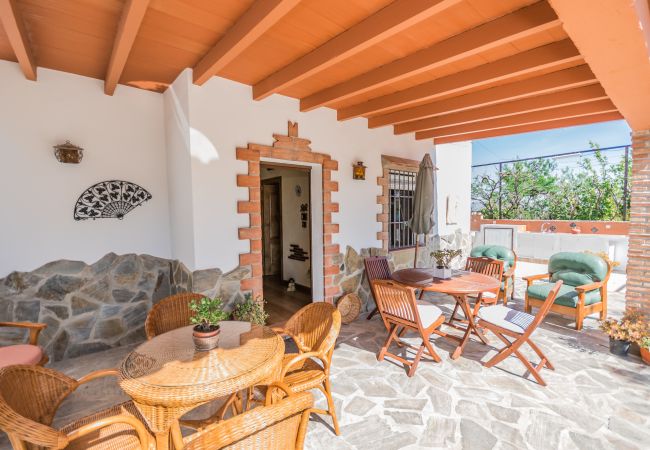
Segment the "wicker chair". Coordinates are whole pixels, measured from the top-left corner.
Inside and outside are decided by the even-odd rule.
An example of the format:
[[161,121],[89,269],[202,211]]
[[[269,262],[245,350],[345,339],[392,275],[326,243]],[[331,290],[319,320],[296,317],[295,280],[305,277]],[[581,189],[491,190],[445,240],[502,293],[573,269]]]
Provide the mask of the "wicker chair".
[[15,365],[0,369],[0,428],[7,434],[12,445],[15,450],[35,449],[45,447],[49,449],[79,449],[126,450],[147,449],[150,442],[150,435],[134,405],[130,402],[119,405],[81,419],[57,430],[50,425],[62,401],[82,384],[100,377],[111,375],[117,375],[117,371],[111,370],[92,372],[79,380],[75,380],[51,369],[29,365]]
[[45,365],[49,360],[48,356],[38,344],[38,338],[41,331],[48,326],[43,323],[17,322],[0,322],[0,327],[9,327],[29,330],[28,343],[0,347],[0,368],[16,364],[40,365],[41,366]]
[[[272,385],[273,389],[266,398],[266,405],[249,411],[221,422],[210,425],[198,432],[187,437],[180,442],[179,424],[175,422],[174,445],[176,449],[193,450],[241,449],[250,450],[275,450],[302,449],[311,410],[313,406],[313,396],[310,392],[294,393],[286,386],[280,383]],[[278,389],[285,393],[286,397],[272,403],[271,399],[277,397],[276,393]]]
[[387,257],[369,257],[364,259],[365,270],[368,281],[370,285],[372,294],[375,301],[375,307],[367,317],[369,321],[378,311],[376,296],[373,285],[373,281],[378,280],[391,280],[391,273]]
[[341,327],[341,314],[333,305],[323,302],[316,302],[303,307],[292,316],[286,323],[284,328],[274,328],[276,332],[285,334],[292,338],[299,350],[300,354],[286,354],[283,361],[283,368],[279,379],[295,392],[300,392],[318,388],[325,395],[328,405],[328,410],[312,409],[314,413],[331,415],[336,436],[340,434],[335,408],[331,392],[331,385],[329,377],[332,357],[336,340]]
[[190,302],[194,300],[200,300],[205,295],[194,293],[180,293],[165,298],[153,306],[146,318],[145,325],[145,332],[148,340],[156,336],[175,329],[192,324],[190,320],[192,313],[189,307]]

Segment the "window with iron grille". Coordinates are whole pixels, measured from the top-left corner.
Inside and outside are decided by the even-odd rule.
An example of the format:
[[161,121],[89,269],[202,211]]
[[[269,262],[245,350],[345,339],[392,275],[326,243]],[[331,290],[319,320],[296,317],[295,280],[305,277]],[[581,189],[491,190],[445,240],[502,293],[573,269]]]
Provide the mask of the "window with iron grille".
[[413,205],[416,182],[416,172],[390,169],[389,172],[389,206],[388,230],[389,236],[389,249],[392,250],[411,247],[415,246],[415,236],[412,232],[407,223],[413,213]]

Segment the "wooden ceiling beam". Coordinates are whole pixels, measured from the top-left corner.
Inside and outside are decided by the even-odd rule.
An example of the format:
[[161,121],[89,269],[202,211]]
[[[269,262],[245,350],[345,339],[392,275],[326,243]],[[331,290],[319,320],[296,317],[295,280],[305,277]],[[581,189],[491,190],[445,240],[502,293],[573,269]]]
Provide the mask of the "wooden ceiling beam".
[[533,111],[537,111],[598,100],[607,99],[607,95],[602,87],[598,84],[590,85],[507,102],[449,114],[402,123],[394,126],[394,134],[403,134],[416,131],[450,126],[481,121],[494,118],[511,116]]
[[219,40],[193,68],[193,80],[195,84],[201,85],[217,74],[281,19],[301,1],[299,0],[257,0],[252,5]]
[[300,104],[301,111],[306,111],[354,96],[408,77],[437,68],[485,51],[559,26],[560,23],[555,13],[546,1],[541,1],[446,39],[431,46],[327,88],[301,99]]
[[105,78],[104,89],[105,94],[110,95],[114,93],[127,61],[128,57],[149,4],[149,0],[127,0],[123,9],[117,30]]
[[590,115],[571,118],[560,119],[539,123],[529,124],[478,132],[461,134],[433,139],[435,144],[443,144],[457,142],[468,141],[515,134],[554,129],[610,121],[623,119],[623,116],[618,112],[609,112]]
[[0,22],[1,22],[20,67],[26,78],[33,81],[37,80],[37,68],[25,27],[24,22],[16,1],[14,0],[0,0]]
[[539,72],[543,70],[568,64],[572,62],[582,62],[582,57],[577,49],[569,39],[560,41],[542,46],[489,63],[449,75],[396,92],[371,99],[367,101],[339,109],[337,115],[338,120],[344,120],[371,114],[375,114],[395,108],[407,106],[427,99],[431,100],[463,91],[520,76]]
[[416,140],[418,140],[484,131],[501,128],[505,128],[517,125],[522,125],[588,115],[617,111],[616,106],[608,99],[594,101],[531,112],[524,113],[505,117],[495,118],[464,124],[419,131],[415,133]]
[[396,34],[460,2],[462,0],[397,0],[376,13],[331,39],[324,44],[277,71],[253,86],[253,99],[259,100],[299,82]]
[[401,123],[421,118],[441,115],[489,105],[552,92],[597,83],[597,79],[588,66],[584,64],[579,66],[550,73],[462,95],[428,103],[410,108],[371,117],[368,120],[369,129],[387,125]]

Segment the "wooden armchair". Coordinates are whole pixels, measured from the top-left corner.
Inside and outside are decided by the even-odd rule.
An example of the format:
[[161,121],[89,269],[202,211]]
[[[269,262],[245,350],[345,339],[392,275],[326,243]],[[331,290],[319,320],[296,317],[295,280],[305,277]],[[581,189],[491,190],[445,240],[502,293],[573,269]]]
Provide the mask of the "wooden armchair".
[[45,447],[49,449],[142,450],[149,449],[150,434],[132,402],[121,404],[79,420],[59,429],[52,428],[51,424],[58,408],[63,400],[82,384],[104,376],[117,375],[116,370],[106,370],[93,372],[78,380],[73,379],[53,370],[39,366],[21,365],[14,365],[0,369],[0,427],[8,436],[14,450],[22,450]]
[[28,343],[0,347],[0,368],[16,364],[38,365],[43,366],[49,361],[48,356],[38,344],[38,338],[41,331],[45,329],[47,325],[43,323],[17,322],[0,322],[0,327],[7,327],[25,329],[29,331]]
[[315,302],[304,307],[294,314],[287,322],[284,328],[275,328],[275,331],[288,335],[295,343],[299,350],[299,354],[285,354],[282,371],[279,380],[295,392],[301,392],[317,388],[325,395],[328,405],[328,410],[312,409],[314,413],[331,415],[335,434],[340,434],[335,408],[331,392],[331,384],[329,379],[331,362],[335,344],[341,325],[341,314],[333,305],[323,302]]
[[564,281],[549,311],[576,318],[576,330],[582,330],[584,318],[592,313],[600,313],[600,320],[606,319],[607,313],[607,285],[612,269],[611,263],[594,254],[567,252],[554,254],[549,260],[547,273],[524,277],[527,284],[525,299],[525,311],[530,313],[533,307],[541,308],[555,282]]
[[199,300],[205,296],[197,293],[180,293],[165,298],[154,305],[148,314],[145,323],[145,332],[148,340],[156,336],[181,327],[190,325],[191,321],[192,313],[189,307],[190,302],[194,300]]
[[[256,408],[221,422],[210,425],[196,433],[180,440],[180,431],[178,421],[173,425],[176,431],[173,435],[175,448],[181,450],[211,450],[224,449],[261,450],[277,450],[302,449],[311,411],[313,406],[313,396],[310,392],[295,393],[285,385],[280,383],[275,383],[269,387],[265,406]],[[277,395],[277,390],[281,390],[286,397],[275,402],[271,402]]]

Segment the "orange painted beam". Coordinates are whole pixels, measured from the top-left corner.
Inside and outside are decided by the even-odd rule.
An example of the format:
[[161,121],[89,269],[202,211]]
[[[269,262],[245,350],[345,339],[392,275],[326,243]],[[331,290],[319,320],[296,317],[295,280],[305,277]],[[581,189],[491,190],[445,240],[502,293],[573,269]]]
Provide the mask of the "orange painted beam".
[[301,111],[306,111],[371,90],[414,75],[440,67],[496,47],[557,27],[560,23],[551,7],[546,2],[542,1],[481,25],[437,43],[429,47],[330,87],[301,99],[300,104]]
[[608,98],[604,90],[598,83],[590,85],[512,101],[449,114],[402,123],[394,126],[394,134],[402,134],[422,130],[445,127],[467,123],[482,121],[493,118],[512,116],[528,112],[537,111]]
[[462,95],[424,104],[410,108],[371,117],[368,120],[368,126],[372,128],[392,124],[400,123],[424,117],[436,116],[498,103],[552,92],[597,83],[595,77],[586,64],[558,71]]
[[397,0],[384,8],[352,27],[348,29],[314,50],[277,71],[253,86],[253,99],[259,100],[299,82],[306,78],[362,51],[460,2],[462,0]]
[[497,82],[507,80],[517,76],[532,74],[548,69],[576,62],[582,62],[582,57],[577,49],[570,40],[567,39],[539,47],[508,57],[467,70],[452,74],[393,93],[371,99],[367,101],[339,109],[337,115],[338,120],[344,120],[365,115],[376,114],[386,110],[406,106],[424,100],[429,100]]
[[615,105],[610,100],[606,99],[565,106],[504,117],[489,119],[471,123],[438,128],[415,132],[415,136],[417,140],[477,132],[528,124],[550,121],[554,120],[616,111]]
[[472,133],[460,134],[452,136],[442,137],[434,139],[435,144],[441,144],[475,140],[508,135],[568,127],[608,121],[619,120],[624,117],[618,112],[610,112],[577,117],[572,118],[560,119],[539,123],[514,126],[510,127]]
[[650,59],[650,9],[646,0],[613,1],[609,0],[548,0],[561,19],[566,32],[580,50],[585,59],[612,100],[633,130],[650,130]]
[[104,89],[105,94],[109,95],[113,95],[123,71],[137,34],[149,4],[149,0],[127,0],[126,2],[119,22],[107,71],[105,78]]
[[193,80],[195,84],[202,85],[231,62],[296,6],[301,0],[257,0],[252,5],[218,41],[195,66],[193,70]]
[[37,80],[37,69],[21,13],[15,0],[0,0],[0,22],[1,22],[20,67],[26,78],[33,81]]

